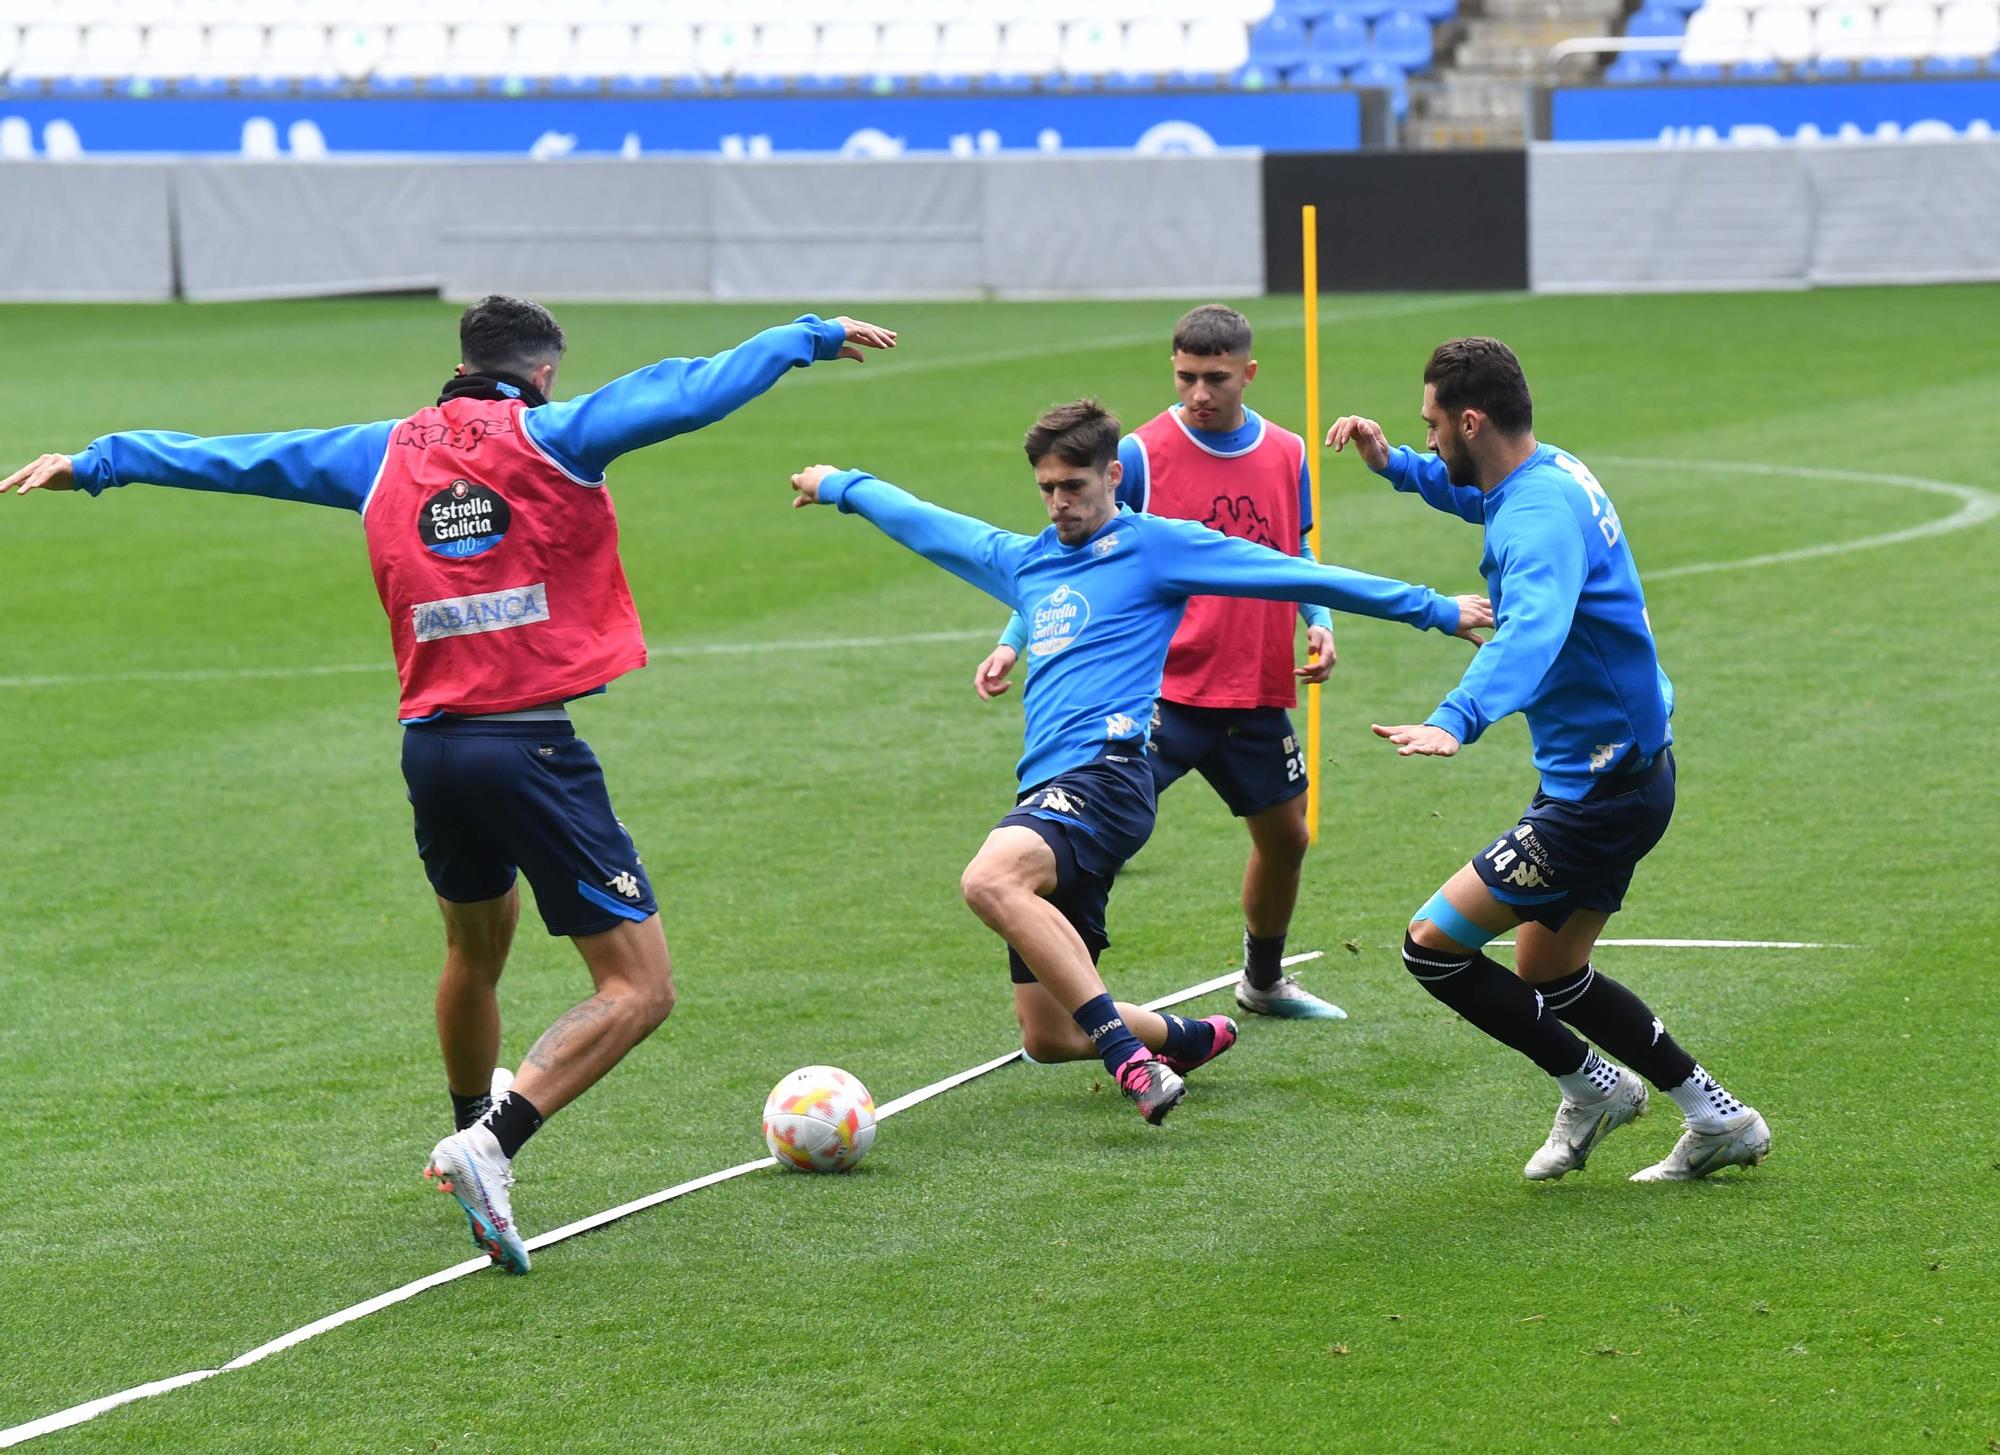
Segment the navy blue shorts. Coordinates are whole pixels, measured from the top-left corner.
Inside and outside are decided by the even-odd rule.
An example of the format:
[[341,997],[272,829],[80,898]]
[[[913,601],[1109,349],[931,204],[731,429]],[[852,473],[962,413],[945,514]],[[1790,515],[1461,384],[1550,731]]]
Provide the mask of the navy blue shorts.
[[1306,752],[1283,708],[1216,709],[1176,704],[1163,699],[1155,705],[1149,754],[1157,793],[1195,769],[1210,783],[1236,817],[1250,817],[1307,791]]
[[658,905],[635,845],[613,812],[598,761],[568,722],[447,719],[406,727],[401,761],[415,817],[415,839],[436,895],[453,903],[479,902],[503,896],[515,882],[517,867],[528,879],[550,935],[577,936],[597,933],[657,914]]
[[1471,861],[1492,894],[1523,917],[1557,931],[1575,910],[1618,912],[1638,862],[1659,842],[1670,822],[1675,802],[1676,770],[1671,749],[1663,749],[1645,770],[1600,781],[1589,796],[1577,802],[1537,794],[1518,825],[1502,835]]
[[[1119,869],[1144,845],[1154,826],[1156,798],[1142,743],[1109,744],[1096,759],[1027,790],[997,826],[1016,825],[1032,829],[1049,844],[1057,863],[1057,888],[1046,897],[1075,929],[1096,961],[1109,942],[1105,924],[1108,895]],[[1035,984],[1033,973],[1010,946],[1009,955],[1011,978],[1017,984]]]

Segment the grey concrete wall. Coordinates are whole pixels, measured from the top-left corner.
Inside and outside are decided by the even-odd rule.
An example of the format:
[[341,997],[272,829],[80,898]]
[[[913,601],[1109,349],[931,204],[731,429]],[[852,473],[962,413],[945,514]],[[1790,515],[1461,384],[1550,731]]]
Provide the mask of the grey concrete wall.
[[0,161],[0,301],[161,301],[175,296],[171,169],[159,163]]

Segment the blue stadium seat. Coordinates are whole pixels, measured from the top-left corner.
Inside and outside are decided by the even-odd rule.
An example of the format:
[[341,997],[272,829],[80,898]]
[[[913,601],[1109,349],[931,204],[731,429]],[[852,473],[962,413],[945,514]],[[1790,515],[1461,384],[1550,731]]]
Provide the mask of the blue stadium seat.
[[1334,11],[1337,0],[1278,0],[1274,13],[1284,15],[1297,22],[1309,25],[1318,21]]
[[1433,55],[1433,41],[1431,27],[1425,22],[1404,12],[1396,11],[1376,23],[1371,33],[1370,52],[1374,58],[1394,65],[1406,72],[1425,70],[1430,65]]
[[609,88],[614,95],[659,95],[665,90],[665,81],[659,77],[618,76],[611,79]]
[[1771,80],[1781,77],[1782,68],[1773,60],[1755,60],[1735,63],[1729,67],[1728,73],[1730,80]]
[[1676,59],[1668,66],[1667,79],[1679,82],[1711,82],[1725,79],[1722,66],[1705,63],[1689,63]]
[[1120,71],[1107,73],[1100,80],[1101,85],[1106,91],[1128,92],[1143,92],[1158,89],[1162,78],[1154,73]]
[[260,99],[289,98],[293,93],[293,83],[289,80],[264,77],[244,77],[237,83],[237,94],[245,98]]
[[[371,94],[384,95],[409,95],[416,91],[416,80],[411,76],[383,76],[377,75],[368,79],[367,88]],[[188,85],[202,86],[209,82],[181,82],[182,93],[187,94]]]
[[571,97],[582,97],[600,95],[603,89],[601,79],[594,76],[561,76],[548,78],[544,84],[546,93],[554,96]]
[[1371,22],[1380,19],[1398,7],[1398,0],[1335,0],[1332,12]]
[[1399,0],[1399,8],[1409,11],[1434,24],[1451,20],[1458,14],[1457,0]]
[[1934,57],[1924,62],[1923,69],[1925,75],[1961,75],[1978,74],[1982,68],[1982,63],[1974,57]]
[[1664,55],[1629,52],[1618,55],[1605,70],[1604,81],[1610,84],[1648,84],[1663,80],[1666,65]]
[[52,79],[48,85],[48,96],[58,99],[90,99],[104,96],[108,88],[102,80],[71,77]]
[[1223,86],[1228,79],[1218,72],[1206,71],[1183,70],[1170,73],[1165,79],[1169,87],[1180,88],[1215,89]]
[[1624,35],[1633,38],[1665,38],[1682,36],[1687,30],[1687,19],[1683,13],[1662,5],[1649,4],[1634,13],[1625,24]]
[[988,93],[1014,93],[1031,91],[1034,87],[1035,78],[1026,74],[1017,72],[989,72],[979,76],[978,90]]
[[1290,66],[1302,63],[1305,58],[1307,28],[1299,21],[1282,13],[1275,13],[1253,26],[1249,36],[1249,65],[1280,71]]
[[928,93],[947,92],[962,92],[972,90],[973,79],[964,73],[931,72],[918,77],[917,90]]
[[1343,86],[1346,82],[1346,70],[1339,65],[1316,59],[1291,69],[1285,74],[1284,83],[1287,88],[1323,88]]
[[1337,13],[1313,26],[1306,54],[1309,63],[1341,69],[1351,69],[1367,58],[1369,37],[1368,26],[1347,13]]
[[1813,79],[1850,79],[1853,75],[1853,66],[1848,61],[1820,59],[1810,63],[1802,69],[1802,74]]
[[1857,74],[1862,77],[1874,78],[1893,77],[1908,77],[1915,73],[1915,64],[1907,58],[1869,58],[1860,63]]
[[1358,87],[1377,87],[1389,90],[1393,114],[1399,121],[1407,115],[1409,102],[1406,76],[1402,69],[1379,59],[1371,59],[1355,70],[1349,78],[1351,84]]
[[1227,84],[1234,89],[1256,91],[1276,89],[1282,83],[1282,72],[1273,67],[1252,61],[1239,68],[1228,77]]

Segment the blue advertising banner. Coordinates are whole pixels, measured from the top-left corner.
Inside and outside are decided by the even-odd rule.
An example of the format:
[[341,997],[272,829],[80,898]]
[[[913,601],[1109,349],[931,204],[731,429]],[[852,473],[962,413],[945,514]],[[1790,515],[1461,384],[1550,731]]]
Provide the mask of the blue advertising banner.
[[877,157],[916,153],[985,154],[1101,147],[1149,154],[1202,153],[1235,146],[1290,150],[1353,150],[1362,142],[1361,97],[1349,90],[794,96],[613,97],[107,98],[0,97],[0,156],[146,153],[279,155],[476,153],[542,157],[684,153],[748,156],[807,151]]
[[1750,145],[1991,136],[2000,124],[2000,78],[1975,77],[1896,80],[1630,85],[1554,89],[1549,93],[1547,139],[1558,142],[1656,141],[1664,145]]

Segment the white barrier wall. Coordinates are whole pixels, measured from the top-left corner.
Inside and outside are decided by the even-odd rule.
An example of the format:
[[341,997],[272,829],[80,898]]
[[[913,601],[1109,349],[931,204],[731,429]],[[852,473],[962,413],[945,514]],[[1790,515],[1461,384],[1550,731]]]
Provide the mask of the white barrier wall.
[[1544,144],[1530,149],[1528,174],[1530,286],[1540,292],[1671,291],[2000,280],[2000,142],[1962,141],[1685,148]]
[[[758,299],[823,294],[852,298],[923,297],[1256,294],[1265,285],[1260,156],[1248,151],[1193,159],[1110,154],[988,159],[628,160],[191,161],[129,164],[21,162],[0,166],[0,300],[165,298],[179,296],[215,300],[434,289],[456,298],[503,290],[559,299]],[[93,216],[116,222],[78,242],[73,224]]]

